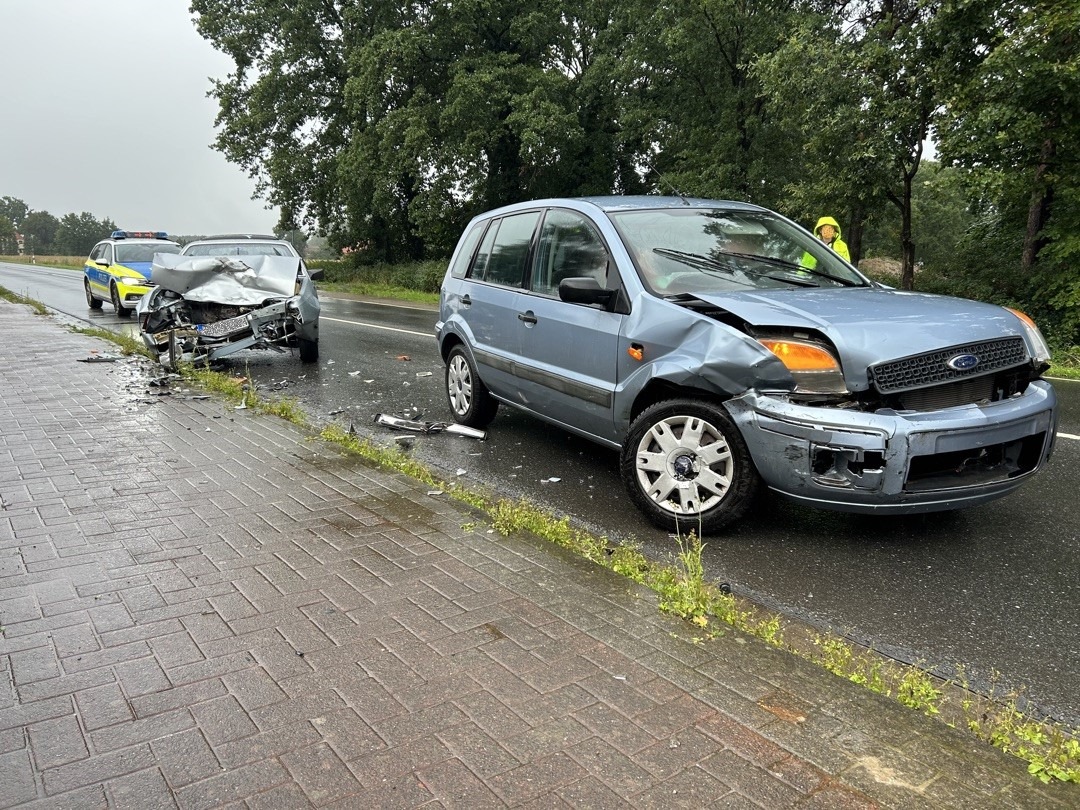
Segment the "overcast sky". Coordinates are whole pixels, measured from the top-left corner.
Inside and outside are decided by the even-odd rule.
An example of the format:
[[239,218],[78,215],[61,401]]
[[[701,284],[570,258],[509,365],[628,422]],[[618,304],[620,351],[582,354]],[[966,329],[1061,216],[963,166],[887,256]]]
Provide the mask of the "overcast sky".
[[215,137],[216,101],[206,98],[211,78],[225,78],[233,64],[195,32],[186,0],[0,0],[0,196],[11,196],[59,218],[68,213],[90,212],[97,219],[111,218],[120,228],[164,230],[179,235],[225,232],[271,232],[278,216],[260,200],[251,200],[255,183],[210,146]]

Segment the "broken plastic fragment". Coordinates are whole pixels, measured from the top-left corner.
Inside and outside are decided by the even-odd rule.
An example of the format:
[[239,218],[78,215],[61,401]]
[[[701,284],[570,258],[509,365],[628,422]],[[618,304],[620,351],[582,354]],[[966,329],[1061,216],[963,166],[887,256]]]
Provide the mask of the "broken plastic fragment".
[[456,475],[460,477],[466,474],[467,474],[467,470],[463,468],[458,468],[456,471]]
[[338,415],[344,412],[344,409],[336,409],[329,412],[329,415],[332,416]]
[[120,356],[108,354],[92,354],[85,358],[79,358],[79,362],[93,363],[102,362],[115,362],[120,359]]
[[397,356],[396,359],[400,361],[411,361],[411,357],[407,355],[402,354]]
[[444,494],[443,490],[430,490],[426,493],[430,496],[438,496]]
[[427,377],[432,376],[433,372],[427,371],[425,372],[418,372],[416,373],[416,377]]
[[381,425],[397,429],[407,430],[420,433],[429,434],[444,432],[457,434],[479,439],[486,439],[486,431],[481,430],[454,423],[409,420],[381,413],[375,416],[375,423]]
[[557,477],[551,477],[546,479],[541,479],[541,483],[556,483],[561,481],[561,478]]

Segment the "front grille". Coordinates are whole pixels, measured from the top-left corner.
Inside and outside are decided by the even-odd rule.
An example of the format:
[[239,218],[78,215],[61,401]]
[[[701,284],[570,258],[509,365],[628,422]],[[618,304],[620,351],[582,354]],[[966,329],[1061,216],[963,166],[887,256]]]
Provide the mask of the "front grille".
[[[1022,337],[1013,337],[952,347],[924,354],[878,364],[870,367],[870,375],[877,390],[884,395],[947,383],[958,379],[984,376],[996,371],[1023,364],[1029,357]],[[949,359],[961,354],[974,355],[979,361],[975,368],[961,371],[952,369],[946,364]]]
[[904,410],[929,411],[976,403],[982,401],[993,401],[995,392],[995,377],[991,375],[955,381],[941,385],[904,392],[899,395],[901,406]]
[[232,318],[220,320],[212,323],[199,325],[196,327],[200,334],[206,337],[217,338],[230,336],[238,332],[245,331],[250,333],[251,329],[246,315]]

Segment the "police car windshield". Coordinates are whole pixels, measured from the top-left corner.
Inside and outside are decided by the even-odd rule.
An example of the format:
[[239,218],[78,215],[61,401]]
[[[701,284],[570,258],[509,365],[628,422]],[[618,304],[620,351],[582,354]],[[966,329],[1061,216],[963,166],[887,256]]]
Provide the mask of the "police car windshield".
[[183,255],[192,256],[256,256],[260,255],[277,256],[293,256],[287,246],[280,244],[243,242],[245,243],[213,243],[188,245]]
[[151,243],[119,243],[115,244],[116,262],[122,264],[133,262],[152,262],[154,253],[176,254],[180,252],[180,247],[174,243],[162,241]]

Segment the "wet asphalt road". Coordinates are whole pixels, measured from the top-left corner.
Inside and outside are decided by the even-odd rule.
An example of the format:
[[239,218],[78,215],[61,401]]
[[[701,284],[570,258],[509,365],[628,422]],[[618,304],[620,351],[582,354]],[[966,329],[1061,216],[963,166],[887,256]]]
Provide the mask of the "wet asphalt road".
[[[1041,709],[1073,725],[1080,725],[1080,696],[1075,673],[1080,671],[1080,507],[1077,497],[1080,439],[1061,437],[1049,468],[1008,498],[961,512],[906,518],[863,517],[816,511],[767,495],[742,525],[708,540],[705,555],[708,576],[730,582],[734,590],[788,615],[834,630],[902,660],[924,664],[949,677],[961,665],[970,681],[983,688],[994,679],[1004,688],[1021,689]],[[247,351],[229,364],[252,374],[265,391],[295,398],[314,421],[351,425],[388,443],[403,435],[372,424],[375,413],[410,414],[446,422],[450,417],[442,389],[443,373],[431,329],[436,315],[429,310],[324,298],[320,363],[305,367],[294,355]],[[412,454],[450,480],[458,478],[509,497],[523,497],[614,539],[637,541],[651,558],[665,558],[673,552],[673,538],[647,524],[629,502],[618,476],[616,454],[502,407],[484,442],[447,434],[412,437]],[[88,313],[80,288],[81,276],[67,271],[0,265],[0,284],[102,328],[131,329],[106,306],[101,313]],[[1060,433],[1080,437],[1080,383],[1059,382]]]

